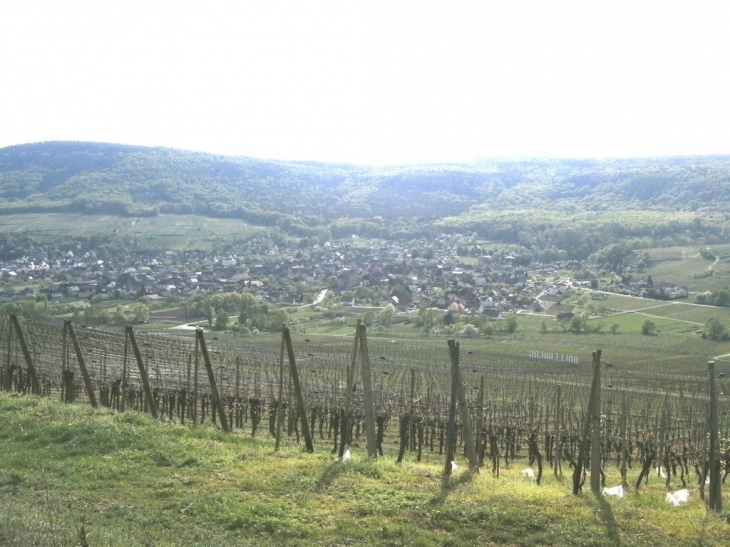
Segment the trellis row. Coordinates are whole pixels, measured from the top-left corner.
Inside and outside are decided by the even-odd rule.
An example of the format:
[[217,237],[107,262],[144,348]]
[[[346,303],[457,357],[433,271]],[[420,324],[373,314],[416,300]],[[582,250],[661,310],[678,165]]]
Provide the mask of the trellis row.
[[[235,344],[205,338],[201,330],[191,337],[126,329],[120,332],[20,320],[12,315],[0,318],[3,389],[61,395],[66,402],[81,397],[119,410],[130,409],[159,414],[160,418],[195,424],[210,421],[225,430],[249,430],[252,435],[259,434],[262,420],[273,438],[283,435],[298,442],[308,436],[342,456],[346,444],[367,444],[370,457],[382,454],[385,436],[393,419],[399,426],[398,434],[388,438],[400,446],[399,460],[414,451],[419,460],[425,451],[446,455],[450,449],[449,406],[456,377],[459,412],[453,418],[454,457],[459,457],[457,447],[467,453],[472,435],[477,468],[489,458],[494,473],[517,457],[539,453],[556,476],[562,474],[564,463],[577,463],[585,428],[586,397],[591,391],[591,369],[566,361],[548,363],[503,353],[460,352],[452,345],[437,354],[430,345],[364,338],[364,327],[358,327],[353,351],[352,339],[292,340],[291,333],[282,337],[282,345],[262,342]],[[605,364],[599,384],[604,395],[590,431],[600,439],[599,457],[603,467],[613,461],[623,470],[637,461],[668,469],[669,479],[686,483],[692,466],[702,475],[708,474],[707,418],[708,386],[701,378],[658,374]],[[730,459],[727,440],[730,435],[726,398],[715,400],[717,441],[713,448],[720,459]],[[358,366],[369,373],[358,379],[354,369]],[[282,367],[285,350],[291,367]]]

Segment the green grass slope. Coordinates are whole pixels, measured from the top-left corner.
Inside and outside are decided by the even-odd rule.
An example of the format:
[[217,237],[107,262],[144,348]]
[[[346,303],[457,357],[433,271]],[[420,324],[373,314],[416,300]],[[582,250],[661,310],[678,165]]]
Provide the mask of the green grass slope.
[[[108,546],[165,545],[383,545],[592,545],[726,545],[730,528],[724,516],[705,511],[693,484],[690,503],[677,509],[664,502],[665,487],[653,477],[638,495],[633,493],[622,499],[572,495],[569,476],[558,479],[547,473],[540,487],[520,475],[527,462],[517,461],[495,479],[487,469],[474,476],[464,471],[464,462],[447,482],[441,479],[442,461],[428,457],[418,464],[408,455],[404,464],[395,465],[393,452],[376,461],[367,461],[362,448],[354,447],[351,462],[337,464],[322,440],[313,454],[305,454],[299,446],[288,444],[275,453],[272,441],[159,422],[135,413],[114,413],[81,405],[65,405],[49,399],[0,395],[0,545],[104,545]],[[609,484],[617,482],[609,468]]]

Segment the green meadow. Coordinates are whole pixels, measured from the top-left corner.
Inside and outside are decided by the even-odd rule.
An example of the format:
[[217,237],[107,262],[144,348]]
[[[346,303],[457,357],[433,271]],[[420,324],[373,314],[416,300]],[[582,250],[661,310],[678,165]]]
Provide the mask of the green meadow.
[[[687,287],[692,292],[712,291],[727,287],[730,283],[730,245],[721,244],[708,247],[718,256],[716,260],[708,259],[701,256],[700,252],[701,245],[679,247],[657,248],[646,250],[652,262],[642,275],[646,276],[651,275],[654,281],[664,281]],[[637,251],[641,254],[645,251]]]
[[[601,349],[605,358],[635,370],[697,375],[705,375],[707,360],[730,360],[723,355],[730,354],[730,342],[704,339],[702,333],[706,321],[712,316],[730,326],[730,309],[697,305],[681,301],[662,301],[611,294],[606,300],[578,299],[574,311],[577,315],[588,313],[587,328],[575,333],[570,327],[570,323],[557,321],[549,314],[521,313],[511,315],[518,321],[516,330],[509,333],[505,320],[488,323],[492,329],[472,338],[461,333],[466,324],[477,321],[477,317],[462,315],[458,324],[451,327],[439,327],[427,335],[416,325],[417,312],[402,314],[388,329],[374,324],[369,331],[370,338],[395,339],[419,352],[427,347],[433,356],[443,352],[446,359],[446,339],[453,337],[459,339],[463,347],[497,355],[506,353],[523,358],[531,351],[546,351],[579,356],[582,362],[590,362],[590,355],[596,349]],[[309,336],[334,337],[351,340],[356,320],[364,314],[347,314],[347,308],[343,309],[344,317],[326,319],[323,313],[308,308],[292,309],[289,317],[296,331]],[[651,334],[642,334],[642,325],[647,320],[652,321],[657,329]]]
[[96,215],[65,213],[49,213],[47,214],[19,214],[3,215],[0,221],[0,232],[25,232],[38,241],[56,241],[60,238],[69,237],[88,237],[94,235],[113,235],[138,242],[139,248],[149,251],[159,251],[166,250],[181,251],[193,249],[210,250],[223,239],[239,238],[245,239],[260,229],[239,219],[225,218],[214,218],[197,215],[161,215],[148,217],[125,217],[110,215]]
[[[486,466],[477,474],[468,473],[463,457],[450,478],[442,478],[443,457],[426,453],[420,463],[408,452],[402,465],[394,464],[397,447],[388,442],[385,457],[368,461],[361,446],[351,446],[352,460],[336,464],[328,447],[315,444],[315,453],[309,454],[291,441],[275,452],[272,439],[222,433],[209,427],[193,428],[154,420],[146,415],[97,410],[82,404],[65,405],[52,399],[0,394],[0,545],[209,546],[218,545],[265,546],[405,545],[426,546],[464,545],[563,546],[574,545],[725,546],[730,529],[725,515],[706,511],[692,483],[689,504],[676,508],[666,503],[664,482],[654,476],[638,493],[629,490],[623,499],[585,494],[572,496],[570,471],[557,478],[547,469],[539,486],[521,474],[528,462],[519,457],[495,477]],[[608,466],[607,486],[619,483],[613,466]],[[629,471],[629,483],[636,479],[637,468]]]

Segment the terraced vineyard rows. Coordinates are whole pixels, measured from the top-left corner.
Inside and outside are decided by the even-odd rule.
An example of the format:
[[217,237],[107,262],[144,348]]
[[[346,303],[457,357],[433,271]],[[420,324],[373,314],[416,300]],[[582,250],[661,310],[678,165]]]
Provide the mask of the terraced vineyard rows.
[[[461,344],[460,365],[467,405],[481,461],[490,460],[496,473],[499,463],[537,451],[557,476],[577,459],[591,380],[591,355],[568,356],[552,351],[538,352],[514,345],[489,349],[466,340]],[[604,465],[621,465],[625,447],[627,463],[663,468],[671,480],[688,483],[693,468],[701,473],[707,454],[707,425],[708,383],[706,377],[656,372],[658,367],[638,366],[618,352],[603,355],[601,430]],[[374,412],[378,426],[379,449],[388,455],[392,445],[406,444],[405,450],[419,458],[424,451],[444,453],[451,387],[449,356],[446,340],[401,341],[373,337],[369,341]],[[317,448],[336,450],[347,390],[353,390],[347,444],[365,444],[363,383],[357,373],[352,387],[347,380],[347,368],[353,358],[353,338],[297,335],[293,342],[306,409],[305,414]],[[206,342],[216,385],[231,429],[254,435],[274,435],[282,348],[270,339],[252,337],[244,345],[221,341],[207,333]],[[161,418],[188,423],[216,422],[210,383],[194,338],[188,336],[134,331],[141,360],[147,374],[155,407]],[[43,395],[58,397],[62,392],[62,378],[73,378],[63,395],[67,400],[89,398],[69,332],[65,325],[19,321],[29,356],[24,355],[20,336],[9,317],[0,318],[0,343],[4,388],[30,393],[28,357],[36,373]],[[75,330],[93,393],[102,404],[119,409],[149,411],[151,402],[146,398],[141,372],[124,332],[82,328]],[[286,440],[301,442],[300,417],[294,404],[291,378],[287,371],[284,378],[283,419]],[[727,414],[729,389],[721,366],[719,372],[721,453],[729,457],[730,420]],[[463,450],[464,434],[461,420],[457,418],[458,444]],[[406,430],[398,430],[408,415]]]

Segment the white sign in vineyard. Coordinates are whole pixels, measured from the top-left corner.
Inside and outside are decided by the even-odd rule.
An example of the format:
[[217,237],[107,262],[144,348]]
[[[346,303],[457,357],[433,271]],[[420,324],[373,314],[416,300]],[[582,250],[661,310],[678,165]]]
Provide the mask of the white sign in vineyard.
[[574,364],[578,364],[579,360],[578,356],[565,355],[563,354],[552,352],[534,351],[529,351],[529,358],[569,363]]

